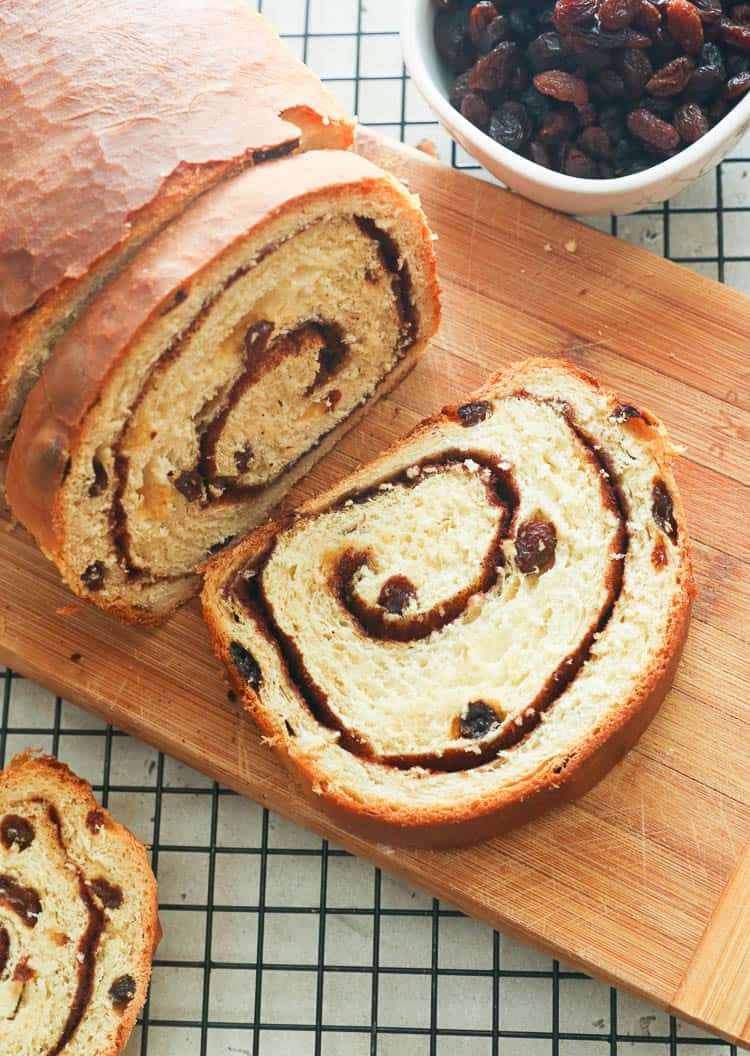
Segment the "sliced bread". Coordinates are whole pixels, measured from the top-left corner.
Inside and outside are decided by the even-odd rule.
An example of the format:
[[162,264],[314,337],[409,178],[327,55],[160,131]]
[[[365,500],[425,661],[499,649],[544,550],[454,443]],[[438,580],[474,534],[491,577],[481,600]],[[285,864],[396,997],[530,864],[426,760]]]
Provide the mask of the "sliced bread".
[[124,1047],[146,998],[154,951],[160,939],[156,883],[143,846],[95,802],[90,787],[53,758],[26,753],[16,757],[0,775],[0,1034],[3,1056],[116,1056]]
[[471,842],[525,821],[556,800],[579,795],[601,777],[643,731],[669,686],[687,627],[693,582],[685,518],[670,466],[674,452],[664,427],[652,414],[622,401],[572,365],[555,360],[532,360],[509,367],[465,402],[420,425],[409,437],[289,519],[262,527],[208,565],[203,607],[216,650],[248,712],[317,802],[344,824],[386,842],[439,846]]

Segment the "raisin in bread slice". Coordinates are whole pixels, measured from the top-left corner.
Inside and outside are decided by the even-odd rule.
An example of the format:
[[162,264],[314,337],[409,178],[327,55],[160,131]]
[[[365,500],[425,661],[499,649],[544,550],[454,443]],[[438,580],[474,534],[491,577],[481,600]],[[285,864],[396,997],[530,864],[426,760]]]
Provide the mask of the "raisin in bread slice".
[[670,467],[673,451],[663,425],[648,412],[624,403],[572,366],[556,360],[531,360],[510,367],[464,404],[420,425],[408,438],[286,521],[264,526],[209,564],[203,596],[204,612],[216,649],[249,713],[321,805],[342,823],[388,843],[451,845],[485,838],[591,786],[639,736],[667,690],[686,630],[694,580],[683,512]]
[[54,1053],[63,1056],[113,1056],[124,1048],[147,993],[153,955],[160,938],[156,884],[143,846],[94,801],[90,786],[53,758],[26,753],[16,757],[0,775],[0,1034],[3,1056],[37,1056]]
[[251,169],[213,188],[164,231],[105,289],[57,348],[27,402],[10,457],[6,488],[13,514],[29,528],[75,592],[126,619],[157,623],[200,588],[195,568],[232,537],[260,522],[294,480],[331,446],[356,408],[403,377],[436,328],[439,310],[431,237],[417,202],[399,182],[356,154],[329,151],[305,153]]
[[17,0],[0,14],[0,187],[0,446],[11,438],[25,398],[53,347],[99,289],[126,264],[137,248],[202,192],[232,172],[299,149],[350,146],[354,127],[316,76],[288,51],[268,22],[241,0],[128,0],[78,0],[73,18],[69,0]]

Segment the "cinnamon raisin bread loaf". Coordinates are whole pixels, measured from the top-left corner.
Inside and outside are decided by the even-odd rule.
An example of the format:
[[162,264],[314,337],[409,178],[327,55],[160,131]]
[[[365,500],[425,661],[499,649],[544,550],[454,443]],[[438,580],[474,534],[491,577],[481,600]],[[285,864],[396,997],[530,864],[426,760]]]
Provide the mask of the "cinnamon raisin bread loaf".
[[143,846],[94,801],[90,787],[52,757],[17,756],[0,775],[0,1050],[6,1056],[113,1056],[123,1050],[146,996],[153,954],[160,938],[156,885]]
[[28,391],[53,347],[98,289],[127,262],[135,250],[196,196],[230,172],[300,149],[350,146],[353,126],[314,74],[290,54],[268,23],[241,0],[76,0],[11,0],[0,6],[0,390],[0,444],[8,442]]
[[263,527],[209,565],[203,597],[205,616],[217,651],[249,713],[323,807],[345,824],[386,842],[437,845],[468,843],[523,821],[556,800],[579,794],[592,785],[639,736],[666,691],[685,635],[693,583],[684,515],[670,467],[673,451],[664,428],[650,413],[623,402],[573,366],[554,360],[533,360],[511,366],[463,404],[421,425],[410,437],[288,520]]
[[352,411],[403,376],[436,328],[439,310],[431,237],[418,204],[400,183],[357,155],[325,150],[269,162],[220,183],[154,239],[98,297],[57,348],[27,402],[9,461],[6,490],[14,515],[29,528],[75,592],[129,620],[155,623],[199,589],[196,567],[231,538],[260,522],[289,486],[334,442]]

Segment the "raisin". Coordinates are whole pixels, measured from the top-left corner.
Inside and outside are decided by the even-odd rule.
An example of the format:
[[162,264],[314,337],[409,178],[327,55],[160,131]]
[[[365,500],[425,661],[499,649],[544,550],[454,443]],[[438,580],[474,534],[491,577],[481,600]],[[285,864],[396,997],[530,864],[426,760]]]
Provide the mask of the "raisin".
[[118,1010],[124,1010],[132,1001],[136,993],[136,983],[133,977],[129,975],[123,975],[115,980],[112,984],[109,990],[109,995],[114,1008]]
[[730,78],[725,85],[722,93],[724,99],[733,102],[744,96],[750,89],[750,72],[744,72]]
[[461,405],[457,409],[457,415],[461,423],[465,427],[469,427],[480,423],[488,418],[492,412],[492,405],[486,401],[476,401]]
[[86,827],[94,834],[98,834],[104,826],[106,822],[106,818],[103,812],[98,809],[93,809],[88,812],[86,819]]
[[714,124],[721,120],[725,116],[729,109],[729,103],[720,96],[719,95],[710,105],[708,111],[710,121]]
[[511,31],[507,20],[504,15],[499,15],[491,21],[482,32],[479,39],[479,50],[482,55],[494,49],[501,42],[507,40]]
[[735,23],[727,19],[722,19],[720,23],[719,36],[722,41],[738,50],[746,53],[750,52],[750,25],[739,23]]
[[100,496],[105,490],[108,484],[108,475],[105,468],[99,458],[94,456],[92,460],[92,466],[94,478],[88,489],[88,494],[91,499]]
[[516,562],[520,571],[525,574],[536,573],[542,574],[554,565],[557,541],[557,532],[553,523],[539,518],[532,518],[523,523],[519,528],[516,537]]
[[460,73],[467,69],[473,60],[474,52],[468,33],[468,21],[466,11],[460,8],[455,10],[439,10],[435,18],[434,33],[435,46],[440,56],[453,73]]
[[610,138],[604,128],[597,126],[591,126],[584,129],[579,138],[579,144],[584,152],[597,161],[606,161],[612,159],[614,152]]
[[240,449],[235,451],[233,456],[236,468],[239,474],[243,474],[247,472],[254,459],[254,452],[251,444],[247,443]]
[[599,73],[610,66],[612,62],[612,54],[605,49],[593,46],[580,39],[580,37],[574,35],[563,38],[565,46],[574,58],[578,66],[591,73]]
[[2,875],[0,879],[0,904],[5,906],[16,914],[28,928],[34,928],[42,911],[42,905],[38,895],[34,888],[24,886],[12,876]]
[[639,109],[631,112],[627,120],[627,127],[632,134],[649,145],[661,151],[668,151],[676,148],[680,140],[679,134],[674,126],[658,117],[650,111],[645,109]]
[[653,67],[649,58],[644,51],[636,49],[627,49],[622,53],[621,68],[625,95],[633,99],[639,98],[643,89],[653,75]]
[[616,99],[624,97],[626,91],[624,78],[612,68],[602,71],[599,80],[599,87],[604,98],[608,99]]
[[237,670],[245,682],[254,689],[258,688],[262,680],[262,675],[260,667],[258,663],[250,652],[238,642],[234,641],[230,643],[230,654]]
[[555,5],[553,18],[555,26],[560,33],[568,33],[593,22],[597,12],[598,0],[557,0]]
[[607,31],[598,26],[594,26],[590,29],[578,32],[578,36],[581,42],[597,48],[617,49],[622,48],[648,48],[652,42],[648,36],[633,29],[628,28],[623,30]]
[[725,74],[714,67],[708,66],[699,66],[694,71],[684,91],[684,97],[686,101],[699,103],[706,102],[715,97],[722,88],[725,80]]
[[668,31],[681,47],[690,55],[697,55],[703,47],[704,43],[703,25],[697,9],[689,0],[670,0],[666,5],[666,19]]
[[621,108],[615,105],[605,105],[600,108],[599,113],[599,121],[601,126],[607,133],[612,143],[618,143],[622,137],[625,127],[625,116]]
[[477,93],[470,92],[463,96],[459,109],[462,115],[473,124],[484,131],[488,128],[491,110],[485,98]]
[[717,25],[721,20],[723,16],[722,0],[693,0],[695,6],[698,11],[699,15],[704,26],[708,26]]
[[80,576],[81,583],[89,590],[93,592],[101,590],[104,585],[105,571],[105,567],[102,561],[95,561],[87,566]]
[[410,580],[402,575],[396,575],[389,578],[382,586],[377,603],[392,615],[402,615],[412,601],[416,600],[416,591]]
[[513,8],[508,13],[508,17],[511,34],[515,37],[522,40],[531,38],[536,33],[536,22],[532,13],[527,11],[522,8]]
[[728,55],[726,61],[726,70],[728,76],[735,76],[741,73],[750,71],[750,55],[735,52]]
[[197,468],[192,470],[185,470],[181,472],[174,482],[174,486],[184,497],[189,502],[196,502],[203,499],[205,494],[204,481]]
[[514,151],[520,150],[532,135],[533,129],[531,118],[525,107],[520,102],[509,101],[502,104],[491,116],[489,127],[489,135],[500,144]]
[[[696,103],[687,102],[676,108],[674,116],[674,124],[683,141],[690,143],[696,142],[709,130],[710,124],[706,112]],[[750,87],[750,74],[749,79],[748,87]]]
[[652,490],[652,512],[656,524],[673,542],[677,536],[677,525],[674,517],[673,502],[672,497],[664,481],[659,479],[654,482]]
[[531,68],[535,73],[559,67],[568,50],[563,43],[562,39],[557,33],[548,32],[540,35],[531,41],[527,50],[527,57]]
[[564,174],[583,179],[595,179],[598,173],[596,164],[590,156],[577,146],[573,144],[566,144],[563,148],[561,154],[561,168]]
[[607,30],[623,29],[629,26],[640,12],[641,0],[601,0],[598,11],[599,22]]
[[469,83],[469,71],[467,70],[453,80],[449,93],[449,101],[454,108],[460,109],[462,101],[466,94],[470,93],[472,89]]
[[15,814],[10,814],[5,816],[0,824],[0,837],[5,848],[9,850],[15,846],[20,852],[25,850],[34,842],[35,833],[34,828],[28,820]]
[[694,67],[689,57],[683,56],[673,60],[656,72],[646,85],[646,90],[653,95],[662,96],[672,96],[681,93],[686,87],[691,77]]
[[658,7],[650,0],[641,0],[639,11],[634,21],[634,25],[652,38],[661,26],[661,13]]
[[490,93],[501,93],[509,84],[518,59],[518,49],[514,43],[503,42],[487,54],[479,58],[470,72],[469,79],[469,84],[472,90]]
[[574,104],[577,108],[581,108],[589,102],[589,93],[586,81],[563,71],[555,70],[549,70],[536,75],[533,79],[534,87],[543,94],[548,95],[560,101]]
[[123,893],[121,888],[117,885],[112,884],[102,876],[89,882],[89,886],[99,899],[104,907],[111,910],[120,908],[123,902]]
[[672,122],[674,111],[674,99],[670,97],[656,97],[647,97],[642,100],[639,107],[647,110],[666,121]]
[[532,140],[528,145],[527,151],[530,160],[539,165],[545,168],[551,168],[551,161],[549,152],[545,146],[537,140]]
[[500,717],[493,707],[483,701],[476,701],[469,704],[466,712],[459,717],[458,729],[461,737],[467,739],[478,740],[482,738],[494,728],[500,724]]
[[610,419],[619,424],[625,423],[633,419],[642,419],[643,416],[639,409],[631,405],[622,403],[617,405]]
[[552,104],[550,98],[540,93],[531,85],[521,95],[520,100],[526,108],[529,113],[536,128],[540,126],[550,111]]
[[750,4],[742,3],[732,7],[731,12],[731,17],[735,22],[750,23]]
[[569,140],[575,133],[577,126],[577,121],[573,113],[567,110],[558,110],[550,113],[540,127],[538,137],[541,142],[547,146],[561,144]]
[[5,972],[10,952],[10,936],[5,927],[0,926],[0,977],[2,977]]
[[474,46],[478,48],[481,36],[489,25],[498,15],[497,9],[491,0],[480,0],[470,11],[468,30],[471,41]]

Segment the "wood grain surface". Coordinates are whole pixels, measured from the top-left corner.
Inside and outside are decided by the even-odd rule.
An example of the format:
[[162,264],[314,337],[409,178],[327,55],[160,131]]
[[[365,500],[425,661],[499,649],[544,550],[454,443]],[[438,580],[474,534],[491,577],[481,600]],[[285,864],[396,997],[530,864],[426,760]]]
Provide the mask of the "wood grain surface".
[[357,147],[402,177],[420,194],[435,233],[445,298],[444,323],[429,355],[404,383],[368,415],[295,491],[292,502],[331,483],[446,403],[457,400],[510,360],[536,354],[566,356],[665,420],[674,438],[688,449],[677,470],[692,531],[699,589],[688,645],[671,694],[637,749],[582,801],[491,843],[455,852],[398,852],[350,837],[297,795],[228,692],[193,603],[157,632],[124,627],[74,601],[22,530],[0,520],[0,657],[7,665],[230,786],[486,922],[733,1040],[750,1046],[750,488],[750,301],[730,289],[438,164],[415,152],[367,136]]

